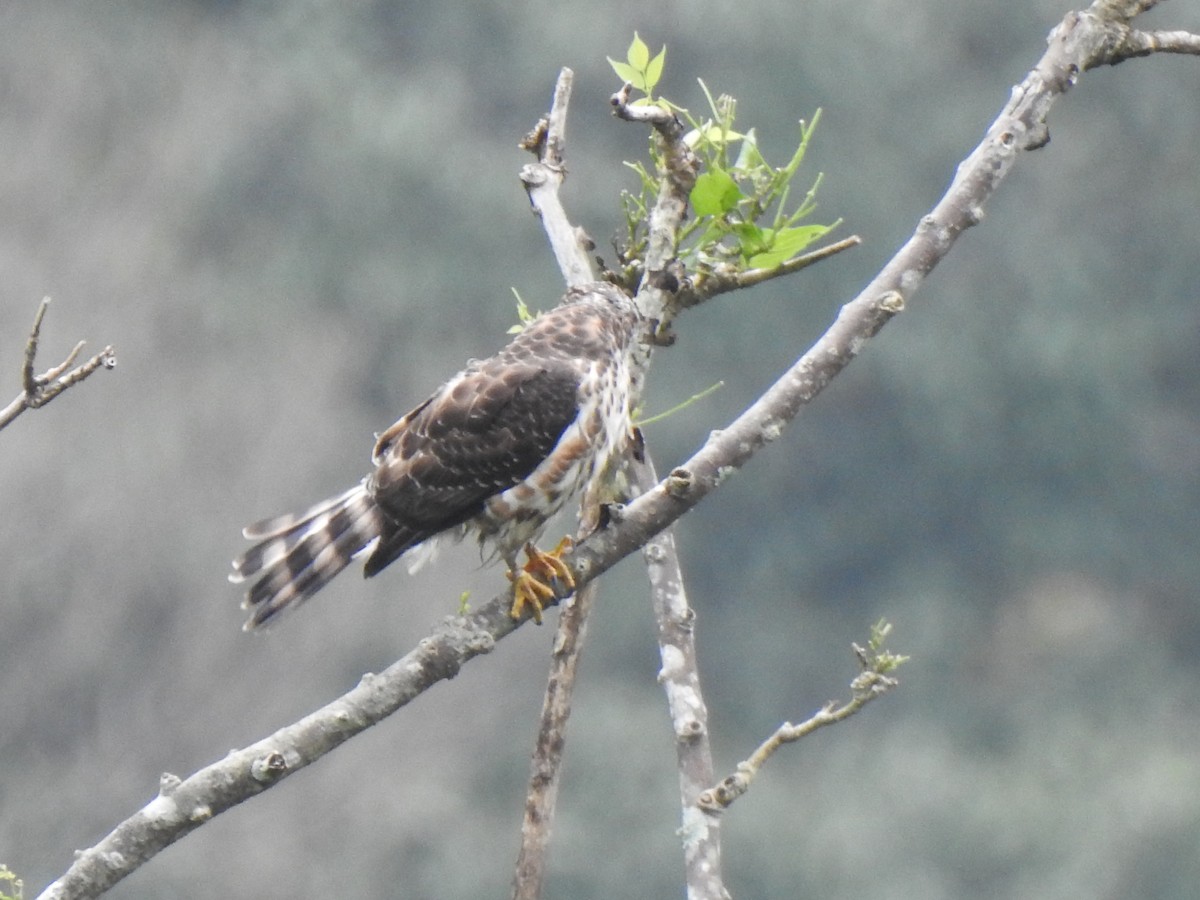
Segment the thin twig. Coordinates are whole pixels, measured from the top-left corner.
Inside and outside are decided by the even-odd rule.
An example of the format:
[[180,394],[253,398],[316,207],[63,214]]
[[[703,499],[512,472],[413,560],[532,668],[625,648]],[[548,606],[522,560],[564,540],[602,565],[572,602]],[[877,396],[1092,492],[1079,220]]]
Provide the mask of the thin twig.
[[25,349],[21,373],[22,393],[0,411],[0,429],[4,428],[27,409],[35,409],[45,405],[67,389],[87,378],[99,368],[113,369],[117,360],[111,345],[73,369],[72,368],[86,343],[79,341],[62,362],[39,375],[35,375],[35,364],[42,323],[51,299],[47,296],[40,303]]
[[1188,55],[1200,55],[1200,35],[1194,34],[1184,31],[1162,31],[1144,32],[1134,30],[1129,35],[1129,56],[1143,56],[1155,53],[1170,53]]
[[770,280],[792,274],[861,244],[862,240],[857,234],[845,238],[792,259],[770,269],[751,269],[726,273],[718,271],[694,277],[691,290],[680,297],[680,306],[687,307],[697,305],[717,295],[754,286]]
[[858,712],[869,703],[897,686],[899,681],[887,674],[908,659],[883,651],[882,644],[891,628],[885,623],[880,623],[868,649],[851,644],[862,671],[851,683],[852,699],[842,705],[832,700],[798,726],[786,721],[745,760],[738,764],[736,771],[716,785],[703,791],[696,799],[697,808],[712,814],[724,810],[747,791],[762,766],[783,744],[795,742],[823,727],[841,722]]
[[36,392],[38,385],[34,373],[35,360],[39,341],[42,323],[50,302],[50,297],[44,297],[39,305],[26,346],[22,374],[22,384],[26,394],[32,394]]

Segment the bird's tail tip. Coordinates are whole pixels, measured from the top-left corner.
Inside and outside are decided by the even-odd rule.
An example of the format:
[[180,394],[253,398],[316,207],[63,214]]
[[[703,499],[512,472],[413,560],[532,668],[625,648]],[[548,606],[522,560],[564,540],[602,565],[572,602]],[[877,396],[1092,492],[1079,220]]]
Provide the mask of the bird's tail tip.
[[298,515],[278,516],[246,527],[242,533],[257,543],[232,562],[233,570],[227,576],[230,583],[252,582],[240,605],[251,614],[242,627],[247,631],[257,630],[284,610],[298,605],[321,589],[355,557],[376,543],[382,526],[382,514],[367,493],[364,485],[360,484],[347,492],[323,502]]

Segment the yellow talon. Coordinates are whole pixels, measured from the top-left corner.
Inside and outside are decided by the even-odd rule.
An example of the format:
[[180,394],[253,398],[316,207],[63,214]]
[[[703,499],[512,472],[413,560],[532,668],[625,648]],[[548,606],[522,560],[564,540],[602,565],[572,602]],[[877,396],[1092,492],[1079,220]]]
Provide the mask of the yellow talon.
[[562,559],[562,555],[572,549],[573,543],[570,537],[564,537],[552,551],[545,553],[539,550],[531,543],[524,545],[528,560],[518,573],[511,570],[506,574],[513,585],[513,602],[510,612],[512,619],[520,619],[527,604],[532,608],[532,616],[536,623],[541,624],[543,610],[548,602],[558,598],[557,587],[565,587],[569,593],[575,586],[575,580],[570,569]]

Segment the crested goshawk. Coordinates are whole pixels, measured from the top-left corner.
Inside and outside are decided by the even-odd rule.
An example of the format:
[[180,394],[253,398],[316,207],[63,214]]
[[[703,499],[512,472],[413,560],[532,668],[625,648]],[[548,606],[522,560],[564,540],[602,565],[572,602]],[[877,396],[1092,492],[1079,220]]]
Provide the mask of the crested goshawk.
[[[559,305],[531,321],[502,351],[487,359],[473,361],[378,437],[373,454],[374,469],[357,486],[300,514],[280,516],[248,526],[242,533],[256,544],[234,562],[230,581],[250,583],[243,606],[252,613],[244,627],[251,630],[314,594],[361,553],[368,553],[363,574],[372,576],[403,555],[445,533],[459,538],[472,532],[506,562],[514,593],[513,617],[528,603],[539,621],[543,602],[555,595],[553,582],[574,588],[571,572],[558,557],[568,542],[549,554],[532,547],[545,525],[574,494],[600,476],[625,447],[631,433],[632,355],[639,316],[633,301],[612,284],[595,282],[570,289]],[[524,547],[530,560],[520,569],[516,558]]]

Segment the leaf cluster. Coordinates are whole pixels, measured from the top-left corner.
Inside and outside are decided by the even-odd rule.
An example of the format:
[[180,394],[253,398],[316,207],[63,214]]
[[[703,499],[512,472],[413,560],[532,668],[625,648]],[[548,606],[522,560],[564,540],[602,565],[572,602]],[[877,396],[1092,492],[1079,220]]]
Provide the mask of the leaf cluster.
[[886,642],[891,633],[893,625],[882,619],[871,627],[867,648],[859,654],[865,668],[880,675],[889,674],[910,660],[909,656],[892,653],[886,649]]
[[651,58],[649,48],[635,31],[633,40],[628,48],[626,62],[621,62],[608,57],[608,62],[620,78],[645,95],[634,102],[637,104],[648,104],[653,102],[653,90],[661,78],[666,56],[665,44],[657,55]]
[[[820,115],[819,109],[808,124],[801,120],[797,147],[786,164],[772,167],[760,150],[755,130],[738,131],[735,127],[737,102],[726,94],[715,99],[703,81],[699,82],[708,106],[705,116],[698,116],[664,98],[654,99],[654,91],[662,75],[667,48],[652,57],[648,47],[636,34],[624,62],[608,59],[617,75],[645,95],[635,103],[654,103],[677,114],[690,128],[684,139],[701,163],[701,171],[688,197],[695,217],[680,230],[676,255],[694,275],[716,270],[774,269],[796,257],[839,224],[802,224],[816,209],[816,194],[822,178],[819,173],[797,205],[790,204],[792,190]],[[660,191],[661,151],[656,141],[651,141],[651,168],[640,162],[625,163],[639,176],[640,190],[622,192],[627,231],[622,254],[625,262],[640,260],[644,253],[648,216]]]

